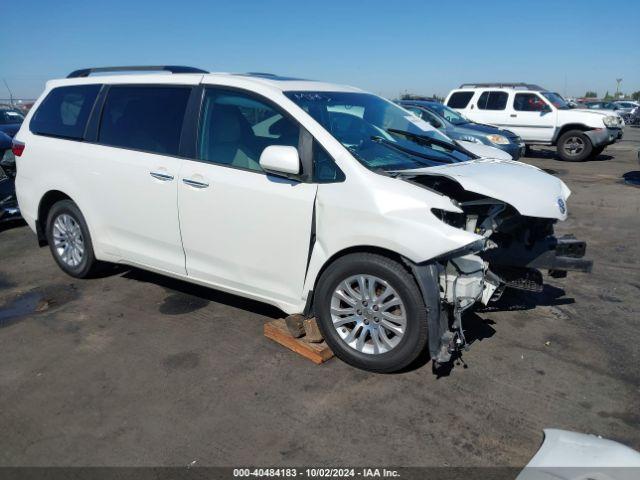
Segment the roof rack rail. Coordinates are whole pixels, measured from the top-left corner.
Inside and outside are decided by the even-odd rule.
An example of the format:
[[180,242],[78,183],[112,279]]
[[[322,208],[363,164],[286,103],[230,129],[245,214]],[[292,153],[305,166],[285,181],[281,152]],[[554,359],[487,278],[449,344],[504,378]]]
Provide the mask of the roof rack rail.
[[524,89],[535,90],[545,90],[544,88],[538,85],[521,82],[496,82],[494,83],[466,83],[462,84],[459,88],[469,88],[478,87],[482,88],[486,87],[505,88],[515,88],[519,87]]
[[111,72],[147,71],[167,71],[174,74],[187,73],[211,73],[204,70],[192,67],[184,66],[168,66],[165,65],[161,66],[117,66],[107,67],[89,68],[76,70],[70,73],[66,78],[76,78],[87,77],[94,73]]

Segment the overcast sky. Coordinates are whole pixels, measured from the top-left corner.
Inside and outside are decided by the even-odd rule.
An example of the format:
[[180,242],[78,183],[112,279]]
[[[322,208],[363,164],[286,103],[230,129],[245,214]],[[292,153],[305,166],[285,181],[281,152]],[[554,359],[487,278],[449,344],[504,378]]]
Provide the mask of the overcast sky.
[[[76,68],[96,66],[146,64],[174,64],[194,66],[214,71],[263,71],[354,85],[393,98],[404,92],[444,95],[464,81],[524,81],[538,84],[570,96],[581,96],[588,90],[616,92],[616,78],[623,78],[622,91],[640,91],[640,0],[619,0],[615,2],[580,0],[514,2],[505,0],[465,1],[395,1],[213,0],[200,2],[151,0],[77,1],[12,0],[2,3],[2,17],[16,21],[5,23],[0,31],[0,78],[5,78],[16,97],[37,98],[47,79],[63,77]],[[9,97],[6,88],[0,83],[0,98]]]

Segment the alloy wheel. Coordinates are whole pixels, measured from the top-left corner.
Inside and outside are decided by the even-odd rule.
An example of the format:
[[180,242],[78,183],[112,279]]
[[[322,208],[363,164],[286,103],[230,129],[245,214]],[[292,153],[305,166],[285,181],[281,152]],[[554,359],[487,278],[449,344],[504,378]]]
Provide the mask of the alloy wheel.
[[84,240],[79,223],[69,214],[64,213],[56,217],[53,223],[53,238],[55,250],[58,256],[63,263],[72,268],[78,267],[84,258],[85,250]]
[[351,276],[339,283],[332,294],[330,311],[333,326],[342,340],[348,345],[358,351],[367,354],[382,354],[393,350],[401,341],[406,331],[407,319],[406,309],[402,299],[394,288],[381,278],[371,275],[360,274]]

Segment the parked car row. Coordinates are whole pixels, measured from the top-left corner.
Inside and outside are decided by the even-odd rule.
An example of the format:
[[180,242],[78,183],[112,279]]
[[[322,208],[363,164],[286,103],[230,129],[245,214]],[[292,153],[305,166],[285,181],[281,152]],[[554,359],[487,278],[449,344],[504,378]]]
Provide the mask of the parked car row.
[[[463,118],[435,105],[420,105],[411,112],[376,95],[351,87],[264,74],[215,74],[188,67],[160,67],[173,75],[91,75],[111,69],[87,69],[74,72],[67,79],[50,81],[12,142],[17,165],[16,188],[22,215],[43,246],[48,244],[56,263],[72,277],[88,277],[104,261],[132,265],[275,305],[286,313],[315,316],[326,341],[338,357],[359,368],[382,372],[403,369],[427,347],[435,367],[449,361],[457,350],[466,346],[462,314],[473,306],[497,300],[506,287],[539,292],[544,282],[540,269],[562,277],[569,271],[590,271],[591,262],[584,259],[586,242],[554,236],[554,224],[567,218],[567,200],[571,192],[561,180],[533,166],[494,157],[505,152],[492,146],[521,145],[517,137],[504,129],[460,124],[469,137],[492,143],[454,141],[423,119],[423,112],[436,112],[451,125]],[[471,89],[468,105],[496,105],[496,100]]]
[[11,107],[0,106],[0,222],[3,222],[16,219],[20,217],[18,205],[15,192],[15,178],[16,174],[15,163],[15,159],[12,152],[12,139],[19,129],[24,119],[24,117],[20,111]]

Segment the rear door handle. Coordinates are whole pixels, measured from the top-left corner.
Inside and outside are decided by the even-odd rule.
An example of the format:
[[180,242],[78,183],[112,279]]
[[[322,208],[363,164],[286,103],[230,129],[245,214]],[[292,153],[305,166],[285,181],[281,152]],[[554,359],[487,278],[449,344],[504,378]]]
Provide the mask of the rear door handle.
[[187,185],[195,188],[202,189],[209,187],[209,184],[204,182],[199,182],[194,180],[188,179],[182,179],[183,183]]
[[168,174],[157,172],[152,172],[149,172],[152,177],[162,181],[172,181],[174,178],[174,176]]

